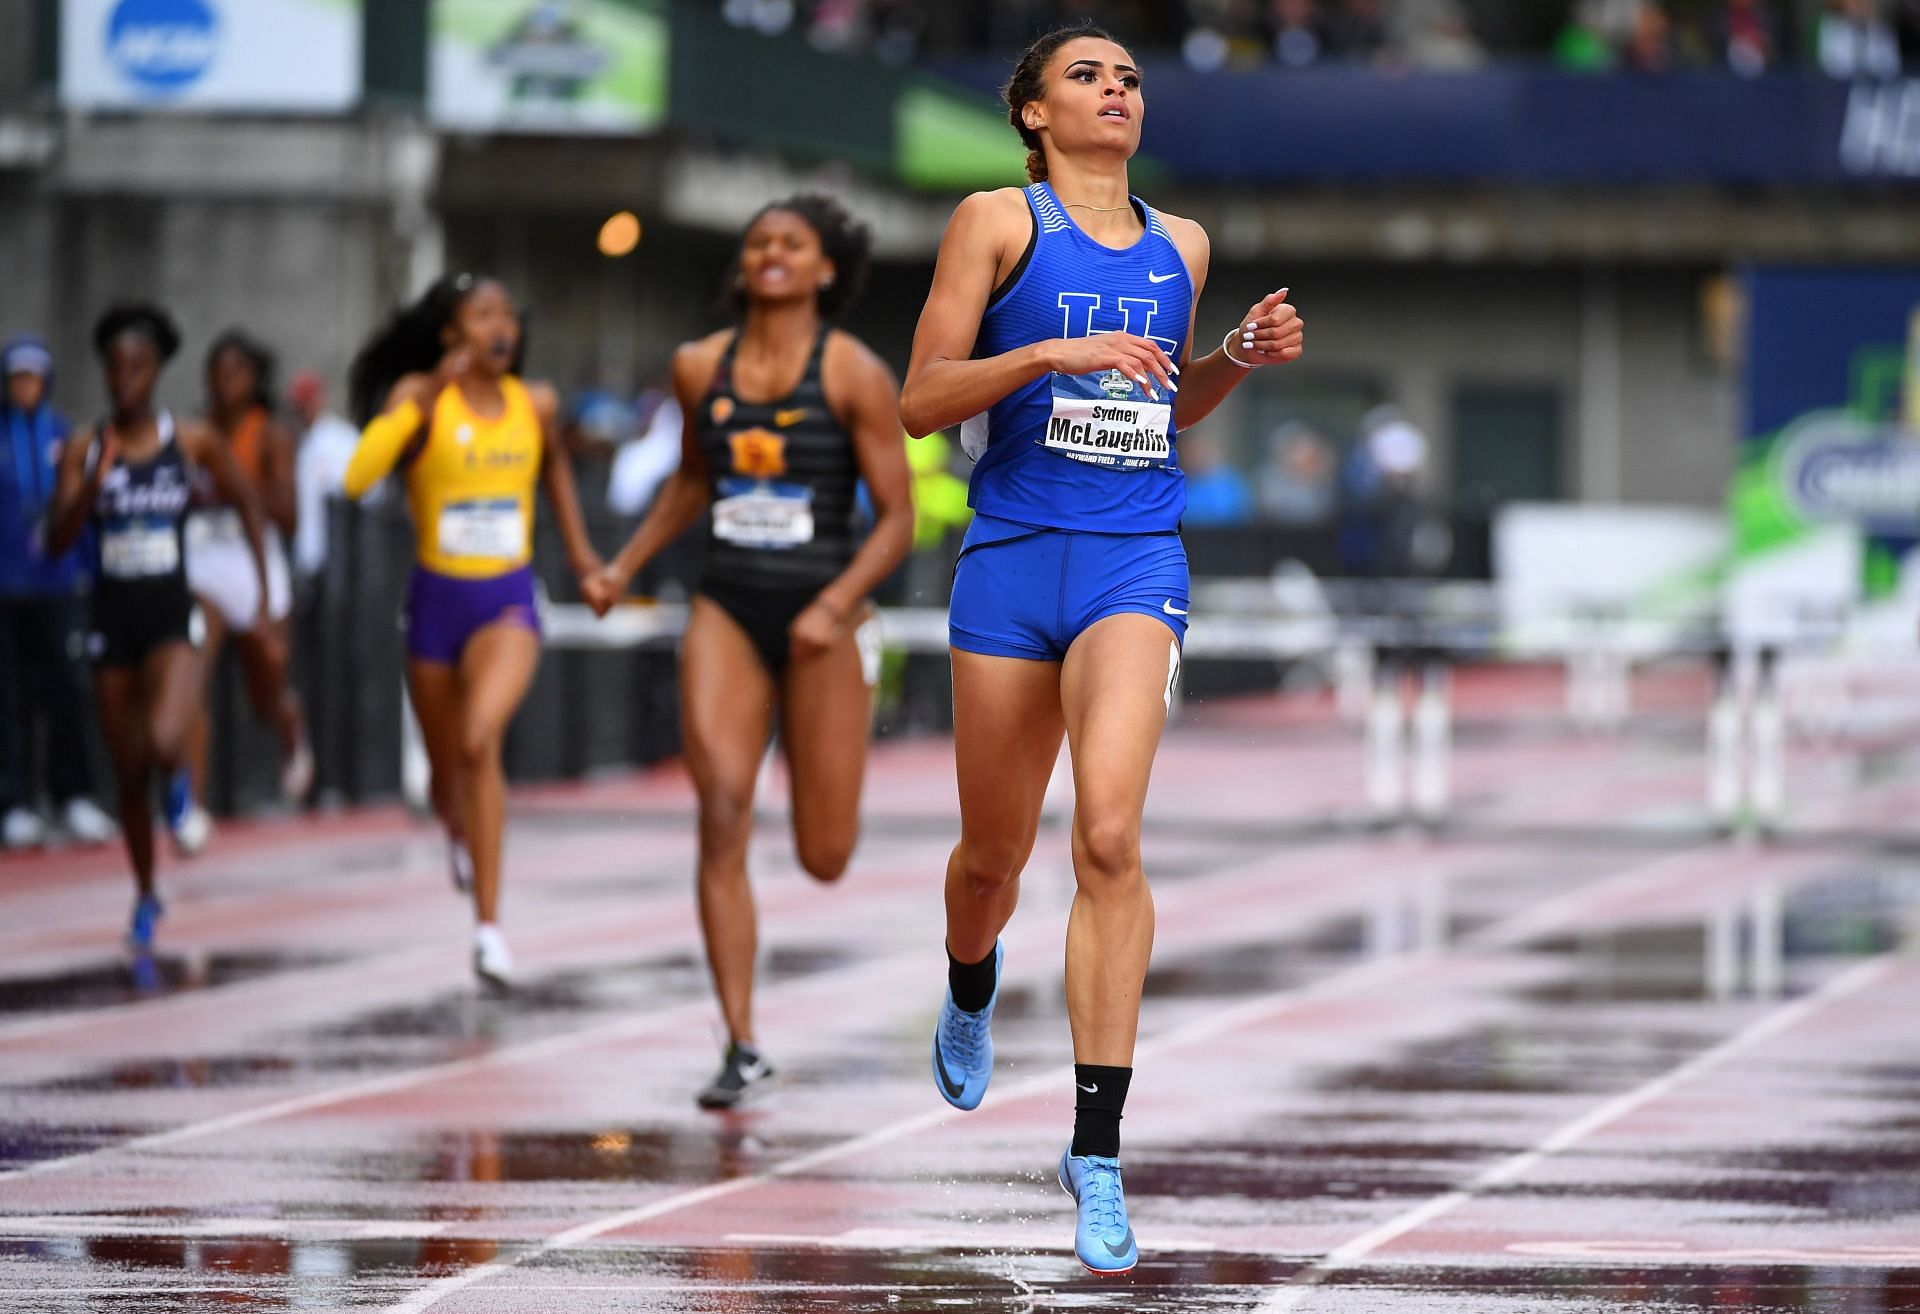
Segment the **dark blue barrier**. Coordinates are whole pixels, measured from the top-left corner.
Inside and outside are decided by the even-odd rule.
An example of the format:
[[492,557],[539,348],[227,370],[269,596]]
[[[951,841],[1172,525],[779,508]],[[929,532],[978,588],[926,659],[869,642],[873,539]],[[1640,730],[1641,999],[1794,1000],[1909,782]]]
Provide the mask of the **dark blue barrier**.
[[[1460,73],[1387,73],[1352,67],[1207,73],[1148,60],[1143,152],[1174,177],[1193,182],[1484,180],[1555,183],[1706,182],[1828,185],[1874,179],[1920,179],[1920,82],[1853,85],[1808,73],[1745,79],[1710,71],[1649,75],[1584,76],[1543,69],[1507,67]],[[981,90],[996,91],[1008,73],[1004,60],[968,59],[936,63],[932,71]]]

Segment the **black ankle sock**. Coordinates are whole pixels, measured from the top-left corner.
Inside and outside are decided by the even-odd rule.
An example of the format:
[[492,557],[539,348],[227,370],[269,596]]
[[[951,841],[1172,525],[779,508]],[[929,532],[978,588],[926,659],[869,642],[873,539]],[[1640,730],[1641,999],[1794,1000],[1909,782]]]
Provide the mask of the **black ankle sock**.
[[977,1013],[985,1009],[992,999],[997,979],[994,952],[990,950],[986,957],[977,963],[968,964],[960,962],[948,951],[949,967],[949,984],[956,1006],[966,1012]]
[[1119,1127],[1132,1073],[1132,1068],[1075,1063],[1076,1101],[1074,1131],[1070,1152],[1075,1157],[1094,1155],[1117,1158],[1119,1153]]

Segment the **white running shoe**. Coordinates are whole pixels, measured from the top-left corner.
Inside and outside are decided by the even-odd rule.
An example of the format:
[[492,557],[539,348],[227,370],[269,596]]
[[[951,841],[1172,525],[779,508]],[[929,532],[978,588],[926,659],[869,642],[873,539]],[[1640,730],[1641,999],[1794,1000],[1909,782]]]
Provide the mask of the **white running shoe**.
[[172,833],[176,849],[183,857],[192,857],[201,852],[210,840],[214,827],[212,816],[203,806],[193,802],[189,807]]
[[470,851],[463,841],[450,839],[448,856],[450,877],[455,890],[460,894],[465,895],[471,891],[474,878],[474,868]]
[[79,796],[68,801],[63,810],[62,821],[65,829],[77,843],[88,845],[104,845],[116,839],[117,829],[113,821],[89,798]]
[[305,800],[313,785],[315,770],[314,756],[304,735],[284,764],[280,784],[282,794],[287,800],[297,803]]
[[0,838],[4,839],[5,846],[10,849],[37,847],[44,843],[46,836],[46,825],[37,813],[24,807],[16,807],[7,811],[0,825]]
[[496,924],[482,923],[475,930],[473,959],[475,973],[482,983],[497,992],[504,992],[510,988],[513,969],[511,953],[501,932]]

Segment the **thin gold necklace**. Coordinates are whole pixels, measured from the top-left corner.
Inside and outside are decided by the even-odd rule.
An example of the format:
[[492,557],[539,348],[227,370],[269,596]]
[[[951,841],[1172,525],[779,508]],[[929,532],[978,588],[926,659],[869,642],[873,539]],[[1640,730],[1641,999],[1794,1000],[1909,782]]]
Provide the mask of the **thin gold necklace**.
[[1130,205],[1125,205],[1109,207],[1100,207],[1085,203],[1062,203],[1069,208],[1083,208],[1098,212],[1115,212],[1131,208]]

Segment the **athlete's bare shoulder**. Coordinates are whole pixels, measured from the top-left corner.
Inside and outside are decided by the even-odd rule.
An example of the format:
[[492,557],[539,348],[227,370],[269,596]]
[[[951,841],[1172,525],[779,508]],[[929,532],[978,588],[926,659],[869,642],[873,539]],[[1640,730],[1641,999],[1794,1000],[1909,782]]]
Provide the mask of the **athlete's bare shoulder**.
[[1029,223],[1029,212],[1023,189],[1014,186],[969,193],[956,207],[950,227],[984,228],[993,231],[1019,226],[1023,235]]
[[865,372],[877,368],[884,370],[888,368],[882,358],[860,338],[845,329],[831,328],[829,332],[823,355],[823,368],[848,367]]
[[835,411],[842,411],[842,401],[863,394],[872,394],[876,389],[897,404],[898,385],[890,366],[864,342],[850,332],[836,328],[829,331],[822,358],[823,381]]
[[557,415],[559,407],[558,392],[552,383],[546,380],[521,378],[520,382],[526,393],[529,401],[543,421],[551,420]]
[[683,407],[695,400],[710,386],[726,346],[736,330],[724,329],[682,343],[676,348],[672,360],[672,375],[676,391]]

